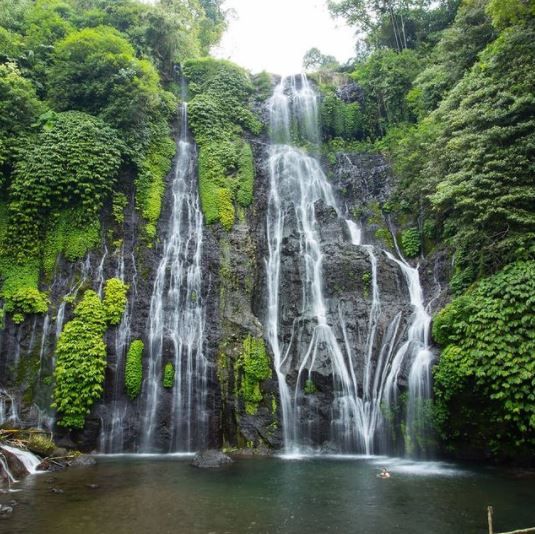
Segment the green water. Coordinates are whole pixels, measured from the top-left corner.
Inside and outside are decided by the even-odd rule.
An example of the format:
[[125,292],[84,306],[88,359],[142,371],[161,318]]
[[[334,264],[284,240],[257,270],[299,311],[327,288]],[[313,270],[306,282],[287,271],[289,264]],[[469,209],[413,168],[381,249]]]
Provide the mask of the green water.
[[[277,459],[242,459],[220,470],[212,471],[194,469],[185,458],[101,458],[95,466],[30,476],[15,486],[22,491],[0,497],[2,503],[14,498],[19,502],[11,519],[0,521],[0,532],[34,534],[93,534],[152,533],[156,534],[237,533],[374,533],[449,534],[486,532],[486,506],[491,503],[495,507],[497,532],[535,525],[535,478],[492,469],[477,470],[437,463],[412,463],[399,460],[354,458],[293,460]],[[382,480],[376,476],[381,465],[387,465],[392,472],[392,479]],[[64,493],[52,493],[51,488],[61,489]],[[98,488],[88,488],[88,484],[98,484]]]

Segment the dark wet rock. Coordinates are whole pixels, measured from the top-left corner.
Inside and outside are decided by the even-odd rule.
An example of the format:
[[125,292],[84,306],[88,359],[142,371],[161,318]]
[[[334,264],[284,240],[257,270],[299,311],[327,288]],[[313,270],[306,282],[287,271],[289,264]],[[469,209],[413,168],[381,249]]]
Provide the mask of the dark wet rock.
[[352,103],[357,102],[362,105],[364,104],[364,90],[358,84],[354,83],[349,83],[342,86],[337,89],[336,92],[337,97],[346,103]]
[[0,503],[0,519],[6,519],[10,517],[13,513],[14,509],[14,507],[9,505],[1,505]]
[[[16,455],[4,448],[0,446],[0,454],[2,454],[6,461],[9,470],[13,477],[17,479],[27,476],[29,473],[24,465]],[[2,469],[2,477],[7,480],[7,473],[4,473]]]
[[233,459],[221,451],[212,449],[204,451],[198,452],[193,459],[191,465],[195,467],[202,468],[218,468],[224,465],[228,464],[233,463]]

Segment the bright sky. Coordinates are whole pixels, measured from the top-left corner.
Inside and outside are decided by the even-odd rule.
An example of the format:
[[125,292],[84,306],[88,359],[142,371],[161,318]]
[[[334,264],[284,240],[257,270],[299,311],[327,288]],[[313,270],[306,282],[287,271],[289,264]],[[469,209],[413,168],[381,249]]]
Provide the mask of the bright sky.
[[303,55],[312,47],[318,47],[323,54],[335,56],[342,63],[354,55],[355,33],[340,20],[333,20],[329,14],[326,5],[326,0],[225,0],[224,9],[235,9],[235,17],[231,18],[228,29],[223,38],[220,46],[211,52],[218,57],[228,59],[254,72],[266,71],[276,74],[287,75],[301,72]]

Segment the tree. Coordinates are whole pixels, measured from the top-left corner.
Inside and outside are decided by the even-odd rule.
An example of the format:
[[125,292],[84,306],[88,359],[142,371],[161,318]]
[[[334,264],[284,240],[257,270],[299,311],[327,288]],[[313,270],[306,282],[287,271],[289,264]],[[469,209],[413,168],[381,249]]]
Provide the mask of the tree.
[[19,69],[12,62],[0,66],[0,188],[8,176],[16,154],[24,144],[24,138],[34,130],[33,125],[40,113],[44,110],[44,106],[37,98],[34,87],[30,81],[22,77]]
[[518,27],[506,31],[482,53],[480,60],[447,97],[438,110],[435,119],[440,126],[437,136],[432,145],[424,172],[427,180],[436,184],[436,191],[431,198],[433,205],[444,221],[445,238],[455,247],[460,288],[479,276],[494,272],[508,262],[528,257],[535,252],[535,187],[533,183],[533,148],[535,144],[535,98],[532,89],[535,85],[535,70],[532,65],[535,54],[535,29],[528,27]]
[[161,89],[157,72],[149,61],[136,59],[132,45],[114,29],[110,27],[100,26],[95,28],[87,28],[70,34],[58,44],[54,53],[54,64],[50,73],[50,98],[56,109],[61,110],[71,109],[84,111],[99,116],[119,130],[125,132],[127,138],[142,142],[150,137],[150,123],[166,120],[174,109],[174,97]]
[[303,67],[306,71],[335,70],[340,66],[334,56],[326,55],[322,54],[319,49],[315,47],[308,50],[305,54],[303,58]]
[[[426,19],[426,8],[432,3],[428,0],[328,0],[329,10],[333,16],[345,18],[349,25],[355,26],[359,32],[368,34],[376,46],[379,40],[390,42],[390,46],[399,51],[409,47],[416,36],[419,24]],[[441,3],[454,4],[458,3],[453,1]],[[438,6],[434,11],[439,11],[442,6]],[[390,41],[389,35],[393,37]]]
[[371,127],[376,124],[377,132],[369,132],[376,135],[385,133],[386,127],[404,121],[410,120],[411,116],[410,110],[406,102],[406,96],[411,87],[413,80],[421,68],[421,64],[415,52],[411,50],[404,50],[398,53],[390,49],[376,50],[365,62],[357,65],[352,77],[364,90],[366,97],[366,106],[367,121]]

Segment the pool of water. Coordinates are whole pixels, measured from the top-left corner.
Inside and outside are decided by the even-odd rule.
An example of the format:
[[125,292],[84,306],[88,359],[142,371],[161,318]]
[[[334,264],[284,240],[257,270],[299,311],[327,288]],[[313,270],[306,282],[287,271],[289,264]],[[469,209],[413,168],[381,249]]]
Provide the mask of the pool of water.
[[[417,462],[388,458],[366,458],[355,456],[311,458],[267,458],[241,459],[219,470],[201,470],[191,467],[189,457],[120,457],[99,457],[95,466],[30,476],[16,485],[18,492],[0,496],[3,504],[13,498],[19,501],[11,518],[0,522],[0,532],[35,534],[117,534],[148,533],[153,534],[292,533],[304,533],[443,534],[486,533],[486,505],[493,504],[495,511],[495,527],[498,532],[535,526],[535,478],[493,469],[476,469],[436,462]],[[387,466],[393,476],[383,481],[376,476],[381,466]]]

